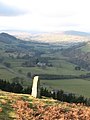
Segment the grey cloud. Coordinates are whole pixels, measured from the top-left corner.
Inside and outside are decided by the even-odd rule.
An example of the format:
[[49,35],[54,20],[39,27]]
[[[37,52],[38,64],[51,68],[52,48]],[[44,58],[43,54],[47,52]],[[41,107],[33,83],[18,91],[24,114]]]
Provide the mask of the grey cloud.
[[26,13],[26,11],[24,10],[18,9],[20,8],[16,8],[12,6],[7,5],[1,2],[0,3],[0,16],[18,16]]

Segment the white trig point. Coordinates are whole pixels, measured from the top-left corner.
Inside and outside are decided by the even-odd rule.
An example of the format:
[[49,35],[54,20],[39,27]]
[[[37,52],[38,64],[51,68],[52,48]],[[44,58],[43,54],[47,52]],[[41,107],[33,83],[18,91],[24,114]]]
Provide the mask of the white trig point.
[[40,98],[40,83],[39,76],[35,76],[33,80],[32,90],[32,94],[31,95],[36,98]]

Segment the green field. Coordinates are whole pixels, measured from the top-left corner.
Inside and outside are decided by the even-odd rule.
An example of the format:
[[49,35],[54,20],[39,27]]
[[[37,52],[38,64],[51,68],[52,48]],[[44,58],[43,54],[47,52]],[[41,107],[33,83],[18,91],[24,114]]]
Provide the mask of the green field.
[[[59,61],[58,59],[57,61],[55,60],[51,61],[58,67],[46,67],[45,69],[38,67],[21,67],[21,63],[20,60],[14,60],[16,61],[11,61],[12,67],[11,69],[7,69],[2,65],[0,65],[0,78],[5,79],[10,81],[13,78],[18,76],[24,79],[24,83],[25,87],[27,84],[28,86],[31,85],[32,81],[32,79],[27,77],[27,73],[30,72],[32,73],[30,74],[42,74],[59,75],[79,75],[88,73],[90,71],[83,70],[85,71],[79,70],[81,71],[77,71],[73,68],[76,66],[72,64],[62,60]],[[90,97],[90,81],[81,79],[74,79],[68,80],[68,79],[66,80],[41,80],[41,86],[45,86],[46,87],[50,90],[55,89],[59,89],[59,90],[61,89],[65,91],[65,92],[69,92],[81,95],[84,95],[86,97]],[[23,72],[21,73],[17,72],[20,70]],[[57,65],[60,64],[60,66]]]
[[81,50],[87,53],[88,52],[90,52],[90,44],[86,44],[85,46],[81,47]]
[[90,81],[85,80],[81,79],[72,79],[70,80],[41,80],[41,84],[46,86],[47,88],[52,89],[59,89],[60,90],[61,89],[65,91],[66,92],[75,93],[77,95],[82,95],[86,97],[90,97]]
[[[85,70],[84,69],[79,71],[75,70],[75,65],[66,61],[62,59],[54,60],[50,60],[50,61],[53,65],[53,67],[47,67],[44,69],[40,67],[23,67],[22,68],[21,63],[25,61],[24,60],[18,59],[7,59],[7,61],[11,63],[11,68],[8,68],[4,66],[1,63],[0,66],[0,78],[11,81],[11,79],[18,76],[18,77],[23,78],[24,82],[24,85],[27,86],[31,85],[32,81],[32,79],[27,77],[27,73],[30,72],[32,73],[30,74],[41,74],[58,75],[77,75],[75,76],[79,75],[84,74],[82,75],[89,73],[89,71]],[[52,89],[61,89],[65,91],[65,92],[69,92],[81,95],[84,95],[86,97],[90,97],[90,92],[89,94],[90,88],[90,81],[85,80],[81,79],[70,79],[72,80],[66,79],[68,80],[41,80],[41,86],[44,86],[51,90]],[[21,70],[22,72],[20,73],[17,71]]]
[[[5,79],[10,81],[12,77],[13,78],[18,76],[24,79],[24,83],[25,87],[27,84],[27,86],[31,85],[32,81],[32,79],[27,77],[27,73],[30,72],[33,74],[46,74],[55,75],[53,74],[58,75],[76,75],[85,74],[90,71],[77,71],[74,69],[74,65],[70,64],[66,64],[68,63],[64,61],[65,62],[61,62],[61,63],[63,67],[59,68],[61,67],[48,67],[44,69],[43,69],[39,67],[18,67],[16,66],[20,63],[16,64],[17,63],[13,62],[14,63],[13,68],[9,70],[9,69],[4,69],[2,65],[0,68],[2,67],[2,70],[1,68],[0,71],[0,78]],[[69,92],[81,95],[84,95],[86,97],[90,97],[90,82],[89,80],[77,79],[69,79],[71,80],[67,79],[68,80],[63,79],[65,80],[41,80],[41,86],[44,86],[48,88],[49,90],[54,89],[59,89],[59,90],[61,89],[65,91],[65,92]],[[17,72],[20,70],[22,70],[22,73]]]
[[19,71],[17,70],[21,69],[23,73],[24,74],[26,75],[27,72],[31,72],[33,74],[44,74],[57,75],[79,75],[89,73],[86,71],[75,71],[74,69],[72,70],[71,68],[71,70],[63,68],[52,67],[48,67],[44,69],[37,67],[18,67],[14,68],[15,71]]

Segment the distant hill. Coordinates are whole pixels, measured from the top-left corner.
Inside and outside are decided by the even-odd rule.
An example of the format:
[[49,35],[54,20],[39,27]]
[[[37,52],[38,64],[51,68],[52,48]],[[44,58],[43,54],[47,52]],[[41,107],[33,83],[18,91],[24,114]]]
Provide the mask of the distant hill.
[[72,31],[65,31],[64,34],[71,35],[75,35],[78,36],[76,35],[81,36],[90,36],[90,33],[78,31],[70,30]]
[[83,32],[79,31],[75,31],[71,30],[73,31],[69,31],[55,32],[34,32],[36,33],[30,32],[12,32],[12,35],[14,35],[18,38],[26,41],[34,41],[45,42],[54,43],[69,42],[81,42],[86,41],[84,42],[89,41],[90,41],[90,33]]
[[16,42],[17,40],[17,38],[7,33],[0,33],[0,42],[6,43],[9,44],[13,42]]

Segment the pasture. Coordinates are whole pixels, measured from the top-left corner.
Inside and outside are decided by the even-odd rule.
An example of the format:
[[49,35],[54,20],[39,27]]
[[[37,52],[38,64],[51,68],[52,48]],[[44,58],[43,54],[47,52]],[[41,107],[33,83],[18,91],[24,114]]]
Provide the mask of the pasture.
[[41,84],[44,86],[46,86],[49,90],[53,89],[57,89],[55,90],[59,89],[60,90],[61,89],[65,91],[65,92],[74,93],[77,95],[81,95],[86,97],[90,97],[90,81],[85,80],[81,79],[73,79],[69,80],[41,80]]

